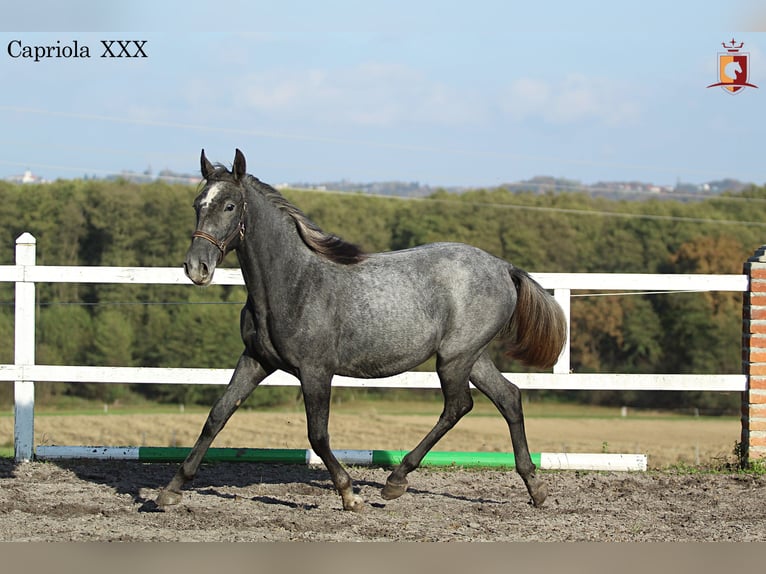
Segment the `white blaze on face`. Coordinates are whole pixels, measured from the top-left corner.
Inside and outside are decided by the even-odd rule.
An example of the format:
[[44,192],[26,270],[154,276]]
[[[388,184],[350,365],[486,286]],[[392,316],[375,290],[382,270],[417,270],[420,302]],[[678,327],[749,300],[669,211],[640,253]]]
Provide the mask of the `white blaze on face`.
[[209,188],[204,197],[200,203],[200,208],[205,208],[209,206],[213,202],[217,195],[221,192],[223,185],[220,183],[215,183]]

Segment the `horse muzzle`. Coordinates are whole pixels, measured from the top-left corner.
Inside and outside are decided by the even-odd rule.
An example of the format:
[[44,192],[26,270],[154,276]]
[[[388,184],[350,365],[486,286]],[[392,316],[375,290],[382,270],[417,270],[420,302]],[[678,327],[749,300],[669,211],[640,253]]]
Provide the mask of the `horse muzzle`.
[[218,263],[217,258],[218,253],[207,248],[196,246],[193,243],[188,252],[183,265],[186,276],[196,285],[205,286],[209,285],[212,281],[214,272]]

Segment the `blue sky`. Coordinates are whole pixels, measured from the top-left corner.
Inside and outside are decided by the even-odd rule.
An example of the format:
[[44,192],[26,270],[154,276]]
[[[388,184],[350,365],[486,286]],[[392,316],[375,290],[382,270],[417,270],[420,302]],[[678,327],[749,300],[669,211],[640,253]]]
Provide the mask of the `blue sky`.
[[[641,180],[672,186],[676,181],[697,183],[728,177],[765,184],[766,174],[762,143],[766,130],[766,38],[766,12],[751,1],[721,3],[686,1],[521,3],[516,1],[250,2],[223,0],[198,7],[190,2],[101,2],[83,0],[68,2],[39,2],[13,7],[0,24],[0,74],[5,89],[0,94],[0,178],[28,170],[48,178],[99,175],[146,169],[197,172],[200,148],[213,160],[231,163],[235,146],[245,151],[250,172],[269,183],[400,180],[432,185],[491,186],[546,174],[585,181]],[[760,86],[733,96],[706,85],[717,81],[717,54],[731,37],[746,43],[742,50],[750,54],[750,82]],[[40,61],[11,57],[7,46],[16,39],[12,53],[21,45],[88,46],[90,58],[53,58]],[[102,58],[102,40],[143,40],[147,58]]]

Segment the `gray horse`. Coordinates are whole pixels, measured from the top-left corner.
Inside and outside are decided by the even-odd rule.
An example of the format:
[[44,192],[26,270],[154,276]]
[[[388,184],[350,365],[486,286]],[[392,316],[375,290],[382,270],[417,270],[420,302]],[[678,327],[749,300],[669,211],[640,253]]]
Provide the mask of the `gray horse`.
[[497,335],[509,339],[509,355],[528,365],[550,369],[561,352],[566,336],[566,319],[557,301],[525,272],[477,248],[458,243],[437,243],[395,252],[369,254],[331,234],[325,233],[273,188],[247,173],[245,157],[237,148],[232,169],[210,163],[202,150],[201,173],[205,184],[194,203],[198,222],[183,266],[188,277],[197,285],[209,285],[217,266],[231,249],[236,251],[249,295],[241,314],[241,335],[245,346],[227,388],[211,410],[197,442],[156,502],[162,507],[180,502],[182,486],[194,477],[209,446],[239,405],[270,374],[279,368],[298,377],[303,392],[310,445],[327,467],[345,510],[360,511],[366,507],[361,497],[353,493],[351,478],[331,451],[328,430],[332,378],[334,374],[365,378],[386,377],[412,369],[434,355],[444,400],[444,409],[434,427],[390,474],[382,491],[383,499],[395,499],[407,491],[407,474],[416,469],[427,452],[473,407],[469,381],[492,401],[509,425],[517,469],[536,507],[544,503],[548,487],[535,474],[525,435],[520,390],[500,374],[486,348]]

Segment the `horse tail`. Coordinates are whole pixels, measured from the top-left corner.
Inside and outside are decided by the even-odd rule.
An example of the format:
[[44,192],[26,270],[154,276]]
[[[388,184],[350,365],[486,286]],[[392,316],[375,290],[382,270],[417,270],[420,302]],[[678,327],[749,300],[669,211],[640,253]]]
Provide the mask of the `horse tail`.
[[557,360],[566,341],[568,328],[565,315],[561,307],[551,294],[525,272],[512,266],[509,271],[517,291],[517,304],[507,326],[507,332],[510,337],[510,347],[507,354],[528,366],[544,368],[551,368]]

